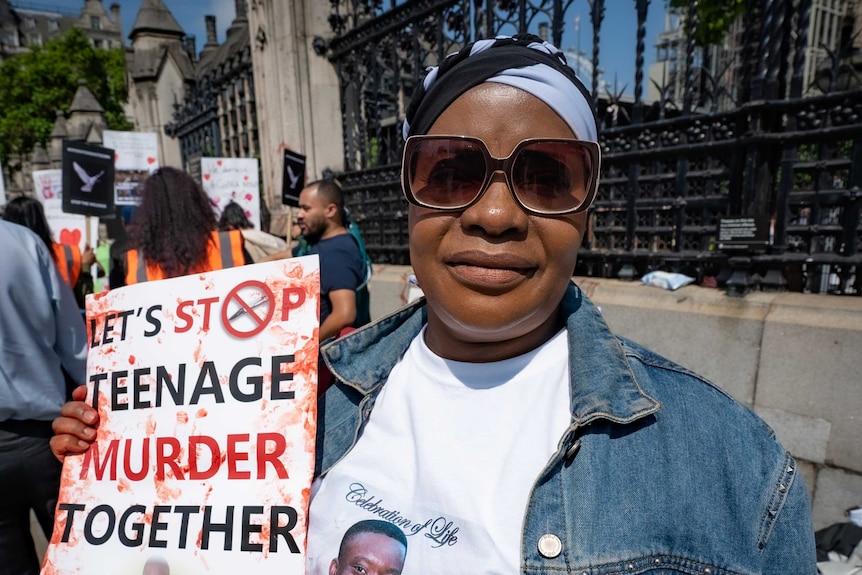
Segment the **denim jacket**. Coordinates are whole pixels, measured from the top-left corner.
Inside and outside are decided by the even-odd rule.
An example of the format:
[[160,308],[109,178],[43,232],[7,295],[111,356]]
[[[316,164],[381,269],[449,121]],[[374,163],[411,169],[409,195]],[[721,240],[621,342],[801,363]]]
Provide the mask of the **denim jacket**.
[[[783,449],[768,426],[749,410],[697,375],[633,343],[613,336],[597,309],[576,285],[571,283],[559,308],[566,320],[570,366],[571,424],[561,435],[557,450],[534,482],[522,526],[520,573],[528,574],[725,575],[812,575],[816,573],[814,537],[806,488],[793,458]],[[427,320],[423,299],[322,348],[324,359],[337,381],[320,399],[316,475],[323,475],[353,447],[388,375]]]

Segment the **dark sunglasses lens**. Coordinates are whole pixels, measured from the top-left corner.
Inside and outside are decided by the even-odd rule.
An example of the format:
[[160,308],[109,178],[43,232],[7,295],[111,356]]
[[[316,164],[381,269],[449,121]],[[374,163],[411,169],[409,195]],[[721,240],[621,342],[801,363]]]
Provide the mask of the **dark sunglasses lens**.
[[429,138],[417,142],[410,153],[408,160],[408,181],[411,193],[417,202],[428,207],[439,208],[455,208],[465,206],[475,199],[484,184],[486,171],[485,156],[479,144],[471,141],[454,138]]
[[588,150],[582,143],[570,141],[550,141],[528,143],[517,153],[512,170],[512,181],[516,194],[525,206],[541,213],[562,213],[574,210],[581,206],[586,199],[592,179],[592,161]]

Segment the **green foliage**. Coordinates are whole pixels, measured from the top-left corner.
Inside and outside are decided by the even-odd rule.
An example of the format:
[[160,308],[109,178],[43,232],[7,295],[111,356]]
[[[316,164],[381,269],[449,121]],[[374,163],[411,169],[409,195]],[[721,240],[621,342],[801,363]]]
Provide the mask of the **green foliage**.
[[94,48],[81,30],[73,29],[64,35],[49,41],[42,47],[33,47],[32,51],[4,60],[0,66],[0,159],[12,171],[21,170],[20,163],[10,165],[10,160],[29,155],[37,143],[47,143],[55,120],[57,109],[67,114],[80,80],[83,80],[105,110],[105,117],[109,128],[122,130],[131,128],[123,113],[122,106],[126,101],[124,49],[103,50]]
[[[696,45],[703,47],[720,44],[732,24],[745,11],[745,0],[694,0],[697,16],[694,32],[694,38]],[[692,0],[668,0],[668,8],[684,15],[689,9]]]

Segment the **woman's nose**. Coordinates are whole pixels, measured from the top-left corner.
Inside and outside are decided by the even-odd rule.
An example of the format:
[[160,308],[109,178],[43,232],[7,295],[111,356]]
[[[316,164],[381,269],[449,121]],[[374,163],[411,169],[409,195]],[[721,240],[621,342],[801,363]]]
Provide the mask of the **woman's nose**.
[[464,210],[459,218],[462,228],[480,230],[490,236],[499,236],[508,233],[520,234],[526,231],[529,220],[529,216],[516,201],[513,193],[510,189],[505,176],[502,172],[494,172],[491,180],[479,199],[473,204]]

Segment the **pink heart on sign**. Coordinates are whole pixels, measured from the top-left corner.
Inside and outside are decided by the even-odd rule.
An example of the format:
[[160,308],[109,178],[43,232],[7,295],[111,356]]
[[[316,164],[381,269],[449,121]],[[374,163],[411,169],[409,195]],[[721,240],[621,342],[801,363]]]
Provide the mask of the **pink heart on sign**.
[[243,179],[246,181],[250,178],[249,177],[248,175],[245,175]]
[[210,174],[206,173],[203,176],[205,180],[209,180],[210,178]]
[[253,198],[253,196],[249,193],[248,192],[245,196],[245,200],[247,201],[251,201]]
[[60,243],[66,245],[72,245],[76,246],[79,245],[81,237],[81,231],[78,229],[70,230],[65,228],[61,230],[59,235]]
[[221,166],[222,164],[222,160],[217,160],[217,162],[216,162],[218,166]]
[[250,211],[249,210],[245,210],[245,214],[247,218],[251,218],[252,215]]
[[148,164],[152,164],[157,160],[153,157],[147,157],[146,160]]

